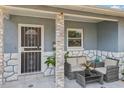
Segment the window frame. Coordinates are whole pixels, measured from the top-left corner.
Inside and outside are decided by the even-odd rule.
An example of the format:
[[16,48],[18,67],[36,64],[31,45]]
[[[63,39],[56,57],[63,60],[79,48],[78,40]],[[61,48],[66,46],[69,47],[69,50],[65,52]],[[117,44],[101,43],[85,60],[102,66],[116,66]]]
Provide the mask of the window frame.
[[[83,29],[75,28],[67,28],[67,50],[83,50]],[[69,38],[68,35],[70,30],[74,30],[81,33],[81,46],[79,47],[69,47],[69,42],[68,44],[69,40],[68,42]]]

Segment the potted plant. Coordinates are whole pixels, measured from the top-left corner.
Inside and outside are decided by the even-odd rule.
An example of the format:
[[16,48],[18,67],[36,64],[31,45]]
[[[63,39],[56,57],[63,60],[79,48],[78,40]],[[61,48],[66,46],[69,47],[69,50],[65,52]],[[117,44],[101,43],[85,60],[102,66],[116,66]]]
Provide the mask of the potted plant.
[[65,62],[67,62],[67,58],[69,57],[69,52],[67,51],[64,56]]
[[47,67],[52,67],[50,66],[55,67],[56,62],[55,61],[55,56],[50,56],[50,58],[49,56],[45,62],[46,65],[47,63]]
[[83,67],[85,67],[85,71],[84,69],[86,75],[89,76],[91,75],[91,70],[92,64],[88,61],[86,61],[86,63],[80,65]]
[[[44,74],[48,75],[54,75],[55,73],[55,64],[56,66],[55,56],[50,56],[50,58],[49,56],[45,62],[44,62],[47,66],[46,70],[45,68]],[[53,73],[52,74],[52,72],[53,72]],[[48,73],[49,73],[50,74],[48,74]]]
[[[56,63],[55,56],[50,56],[50,58],[49,56],[45,62],[45,65],[46,63],[48,67],[52,66],[55,67]],[[69,52],[66,52],[64,56],[66,62]]]
[[[54,70],[54,74],[55,74],[55,70],[56,62],[55,56],[50,56],[50,58],[49,56],[45,62],[44,62],[47,66],[47,67],[44,72],[45,72],[49,69],[52,70],[53,69]],[[65,63],[68,56],[69,52],[67,52],[68,53],[65,53],[64,57],[65,59]],[[51,74],[52,71],[51,70],[49,74]]]

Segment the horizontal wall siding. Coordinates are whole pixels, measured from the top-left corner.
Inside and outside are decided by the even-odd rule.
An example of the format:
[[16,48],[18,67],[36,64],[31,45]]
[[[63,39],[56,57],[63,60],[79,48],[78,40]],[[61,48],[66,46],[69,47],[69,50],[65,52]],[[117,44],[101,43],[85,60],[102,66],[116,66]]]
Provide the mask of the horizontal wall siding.
[[104,22],[99,22],[98,25],[98,31],[97,29],[98,33],[98,37],[97,35],[98,44],[97,42],[98,46],[98,50],[107,51],[117,52],[118,50],[118,23],[117,22],[103,21]]

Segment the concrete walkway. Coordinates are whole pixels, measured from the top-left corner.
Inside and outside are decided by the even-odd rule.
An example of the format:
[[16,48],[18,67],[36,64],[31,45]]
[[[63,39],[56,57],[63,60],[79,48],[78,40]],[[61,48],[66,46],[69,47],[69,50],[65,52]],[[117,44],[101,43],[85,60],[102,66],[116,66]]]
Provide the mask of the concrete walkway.
[[[105,81],[103,85],[102,85],[96,82],[95,83],[91,83],[86,85],[86,88],[124,88],[124,82],[120,81],[115,81],[117,82],[106,83]],[[77,84],[75,80],[68,80],[66,77],[66,81],[65,86],[67,88],[83,88],[78,84]]]
[[7,82],[3,85],[1,86],[4,88],[33,88],[31,87],[36,88],[54,88],[55,84],[54,86],[55,83],[53,82],[55,81],[53,76],[49,76],[45,77],[41,74],[36,74],[38,75],[34,75],[20,76],[18,80],[19,81],[15,81]]
[[[48,77],[41,75],[43,74],[39,74],[35,75],[21,76],[20,76],[18,81],[7,82],[0,87],[5,88],[54,88],[55,86],[55,81],[54,76],[46,76]],[[85,87],[90,88],[124,88],[124,82],[122,81],[115,81],[117,82],[107,83],[105,81],[103,85],[102,85],[96,82],[96,83],[87,84],[87,86]],[[81,88],[81,86],[74,81],[76,80],[68,80],[66,77],[65,79],[65,88]]]

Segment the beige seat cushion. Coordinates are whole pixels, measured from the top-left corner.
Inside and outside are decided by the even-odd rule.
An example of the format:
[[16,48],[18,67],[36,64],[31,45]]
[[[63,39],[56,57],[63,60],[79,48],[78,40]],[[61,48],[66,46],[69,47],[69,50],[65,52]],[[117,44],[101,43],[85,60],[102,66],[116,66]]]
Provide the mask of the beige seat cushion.
[[89,68],[92,70],[94,70],[94,68],[92,67]]
[[[74,71],[84,71],[86,67],[82,67],[78,65],[77,66],[73,66],[71,69],[72,73]],[[90,69],[92,70],[95,69],[91,67]]]
[[106,67],[98,67],[100,68],[95,68],[95,70],[103,74],[106,74]]
[[78,64],[81,64],[86,63],[86,57],[82,56],[83,57],[78,57],[77,60]]
[[84,67],[79,66],[81,65],[75,65],[77,66],[72,66],[71,69],[72,73],[74,71],[82,71],[86,68]]
[[67,62],[70,64],[72,65],[70,66],[76,66],[77,64],[77,58],[69,57],[71,58],[67,58]]
[[105,59],[105,67],[110,66],[116,66],[117,64],[117,60],[107,59]]

